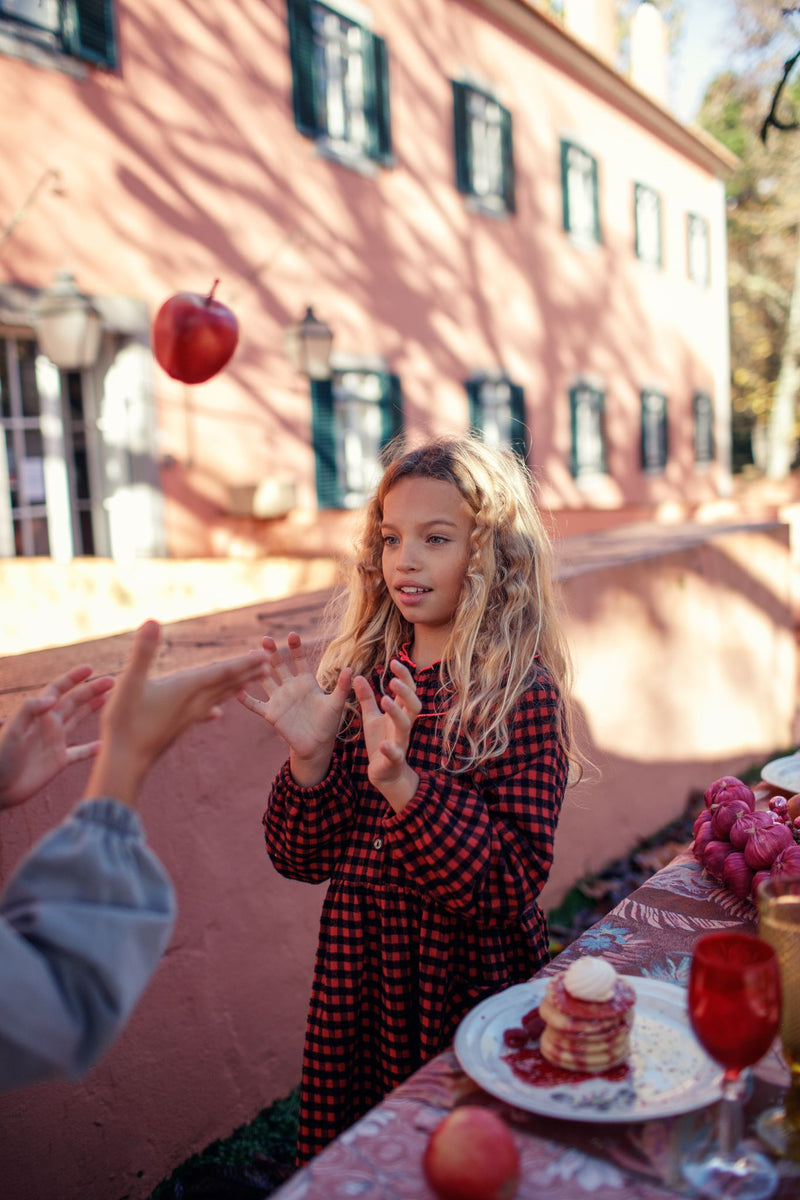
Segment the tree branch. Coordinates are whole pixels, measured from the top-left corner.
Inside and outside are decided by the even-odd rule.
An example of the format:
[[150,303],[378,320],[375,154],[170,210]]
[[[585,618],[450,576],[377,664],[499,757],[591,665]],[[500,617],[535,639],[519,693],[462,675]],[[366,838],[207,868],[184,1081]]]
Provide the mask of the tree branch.
[[783,74],[775,89],[769,111],[761,127],[760,136],[762,142],[765,146],[770,126],[782,131],[792,131],[800,128],[800,124],[796,121],[790,123],[781,121],[776,114],[777,106],[783,89],[792,70],[800,58],[800,49],[784,63]]

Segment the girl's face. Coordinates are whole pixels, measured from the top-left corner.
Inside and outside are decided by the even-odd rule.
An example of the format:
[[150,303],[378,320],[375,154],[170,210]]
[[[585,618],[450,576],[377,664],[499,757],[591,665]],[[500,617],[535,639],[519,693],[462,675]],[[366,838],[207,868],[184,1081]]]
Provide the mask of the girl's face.
[[381,533],[383,541],[382,568],[384,580],[394,602],[406,620],[414,626],[413,658],[418,666],[427,666],[441,657],[451,630],[470,555],[470,536],[474,526],[474,514],[454,484],[427,478],[408,477],[397,482],[384,497]]

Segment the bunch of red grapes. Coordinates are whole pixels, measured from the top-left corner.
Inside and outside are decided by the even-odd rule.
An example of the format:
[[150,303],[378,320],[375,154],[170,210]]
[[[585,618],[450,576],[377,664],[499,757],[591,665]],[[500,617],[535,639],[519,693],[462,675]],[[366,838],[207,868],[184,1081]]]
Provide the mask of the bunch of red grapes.
[[755,795],[747,784],[733,776],[725,776],[712,783],[704,794],[705,807],[694,823],[694,855],[711,877],[721,882],[740,898],[754,900],[760,884],[771,876],[800,873],[800,794],[792,797],[772,796],[768,809],[756,809]]

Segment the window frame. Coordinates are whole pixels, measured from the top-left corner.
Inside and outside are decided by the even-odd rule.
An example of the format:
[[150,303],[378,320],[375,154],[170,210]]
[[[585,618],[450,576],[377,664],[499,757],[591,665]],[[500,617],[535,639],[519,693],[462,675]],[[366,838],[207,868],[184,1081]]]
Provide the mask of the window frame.
[[[696,467],[707,468],[715,461],[716,455],[714,432],[714,409],[713,398],[710,392],[704,391],[695,391],[692,400],[693,438],[694,462]],[[701,410],[704,418],[707,413],[707,423],[705,429],[701,431]],[[701,447],[701,432],[703,445]]]
[[[634,217],[635,251],[636,257],[643,265],[659,270],[663,269],[664,264],[663,243],[663,207],[661,195],[658,191],[649,185],[634,181]],[[640,222],[640,198],[646,195],[651,196],[655,201],[657,244],[657,252],[655,257],[646,253]]]
[[401,383],[398,376],[383,369],[355,362],[349,366],[335,366],[330,379],[310,381],[312,414],[312,446],[314,454],[317,503],[318,509],[350,509],[357,505],[347,503],[342,478],[343,469],[338,451],[338,428],[336,420],[336,378],[350,372],[376,376],[380,382],[381,394],[377,402],[380,410],[381,430],[378,449],[383,450],[387,444],[402,433],[404,426]]
[[59,0],[57,7],[57,21],[53,24],[37,22],[16,12],[4,10],[0,0],[0,35],[3,51],[18,53],[22,58],[29,57],[23,52],[27,46],[30,52],[40,50],[108,69],[115,69],[118,65],[118,48],[116,0]]
[[[452,79],[451,83],[453,102],[453,131],[456,186],[458,191],[468,197],[472,208],[487,215],[501,216],[514,214],[516,210],[515,195],[515,175],[513,153],[513,121],[511,111],[500,102],[491,90],[470,81]],[[499,164],[500,184],[497,190],[482,192],[475,183],[473,144],[471,133],[473,122],[477,123],[477,119],[469,113],[470,100],[474,95],[495,106],[499,110],[500,160]]]
[[[707,288],[711,281],[710,240],[710,227],[708,219],[702,215],[695,212],[689,211],[687,215],[686,233],[687,241],[687,274],[689,279],[700,287]],[[703,254],[702,275],[697,274],[695,269],[696,261],[696,256],[692,249],[695,244],[694,229],[702,229],[703,235]]]
[[[666,469],[669,453],[668,399],[665,392],[655,387],[644,387],[640,392],[641,415],[640,420],[640,461],[642,471],[648,475],[662,475]],[[648,407],[659,410],[651,423],[648,414]]]
[[[344,4],[340,7],[318,0],[287,0],[287,18],[292,79],[292,99],[295,125],[299,132],[315,141],[320,152],[345,165],[360,169],[371,169],[373,163],[388,166],[395,162],[392,151],[388,52],[385,40],[379,37]],[[317,36],[314,29],[312,9],[324,10],[359,30],[363,43],[361,51],[361,69],[363,73],[362,114],[369,134],[363,143],[330,136],[327,122],[320,114],[319,94],[325,83],[325,74],[321,73]],[[347,104],[343,102],[343,111],[348,111]],[[343,77],[342,90],[347,87]]]
[[526,420],[524,389],[521,385],[515,383],[504,373],[481,372],[471,376],[465,383],[469,407],[469,424],[483,439],[485,434],[485,417],[488,406],[481,394],[486,386],[506,385],[509,390],[510,425],[511,429],[509,440],[502,444],[517,454],[523,462],[527,462],[530,430]]
[[[602,245],[602,232],[599,207],[599,169],[597,157],[593,155],[580,143],[570,138],[561,137],[560,142],[560,156],[562,199],[562,219],[564,229],[573,243],[584,247],[598,245]],[[570,153],[574,149],[589,162],[592,185],[592,217],[591,230],[587,227],[575,228],[570,209],[569,184],[570,165],[569,161]]]
[[[579,380],[569,388],[571,436],[570,470],[574,479],[579,482],[608,476],[608,454],[605,405],[606,393],[600,385],[587,380]],[[590,465],[583,465],[579,444],[579,430],[578,413],[579,399],[582,394],[588,394],[597,423],[596,431],[600,446],[600,453]]]

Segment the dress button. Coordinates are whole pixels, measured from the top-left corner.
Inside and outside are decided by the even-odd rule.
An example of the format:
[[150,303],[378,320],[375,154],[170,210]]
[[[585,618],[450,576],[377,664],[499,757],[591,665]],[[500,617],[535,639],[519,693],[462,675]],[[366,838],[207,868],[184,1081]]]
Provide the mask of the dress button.
[[383,839],[380,837],[376,837],[373,842],[373,846],[376,850],[380,850],[383,845]]

